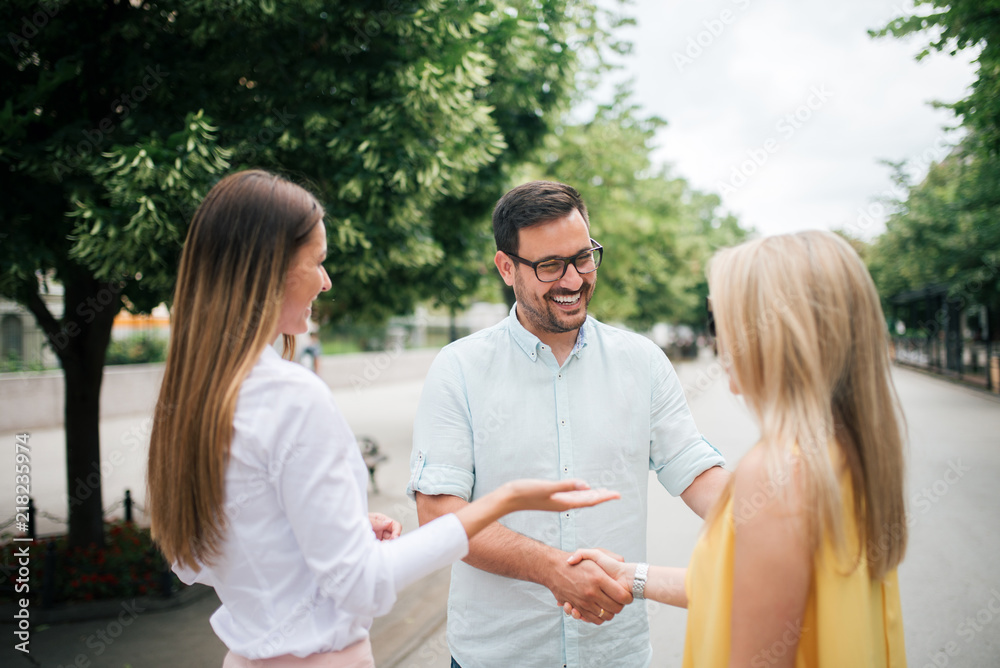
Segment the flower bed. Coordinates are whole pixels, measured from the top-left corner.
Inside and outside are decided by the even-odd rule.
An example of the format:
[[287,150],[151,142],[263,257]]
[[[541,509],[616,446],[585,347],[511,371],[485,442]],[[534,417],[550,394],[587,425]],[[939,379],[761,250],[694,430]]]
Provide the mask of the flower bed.
[[[29,542],[8,542],[0,547],[0,565],[8,567],[0,571],[0,601],[24,597],[13,589],[17,570],[15,552],[26,545],[30,546],[30,598],[33,605],[41,604],[46,575],[45,571],[49,544],[55,544],[55,567],[52,574],[52,604],[132,597],[157,593],[163,591],[165,578],[168,592],[178,588],[178,581],[172,573],[165,576],[166,565],[164,559],[150,538],[150,530],[122,521],[105,523],[105,547],[99,548],[94,544],[84,548],[69,548],[67,538],[63,536]],[[9,541],[9,535],[1,538]]]

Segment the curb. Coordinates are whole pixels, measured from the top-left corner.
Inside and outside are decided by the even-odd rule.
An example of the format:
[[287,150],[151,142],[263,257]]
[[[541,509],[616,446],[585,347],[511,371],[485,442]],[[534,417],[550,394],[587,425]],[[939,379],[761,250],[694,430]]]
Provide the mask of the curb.
[[[167,598],[160,596],[146,596],[86,602],[74,602],[50,609],[35,607],[28,608],[32,623],[36,625],[70,623],[117,617],[125,609],[138,608],[144,612],[173,610],[197,601],[214,592],[213,588],[200,584],[184,586],[175,594]],[[0,625],[15,625],[16,621],[13,615],[20,608],[13,602],[0,603]]]
[[927,377],[940,380],[946,382],[955,387],[968,391],[970,394],[996,402],[1000,403],[1000,395],[992,392],[988,390],[950,376],[935,372],[927,368],[895,360],[891,360],[892,365],[898,368],[916,372]]

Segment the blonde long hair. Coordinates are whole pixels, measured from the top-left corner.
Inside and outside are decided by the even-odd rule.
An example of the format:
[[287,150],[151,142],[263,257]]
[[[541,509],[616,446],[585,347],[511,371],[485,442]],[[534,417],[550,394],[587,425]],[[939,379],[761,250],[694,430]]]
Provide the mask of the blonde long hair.
[[[890,376],[887,330],[876,289],[862,260],[846,241],[830,232],[812,231],[757,239],[717,253],[708,267],[708,280],[721,351],[747,403],[759,422],[772,480],[788,480],[789,452],[798,448],[797,464],[812,548],[815,552],[826,534],[837,548],[845,547],[840,488],[830,448],[835,445],[850,474],[860,550],[864,551],[870,575],[875,580],[896,567],[904,556],[907,538],[904,497],[903,447],[898,402]],[[731,486],[717,508],[732,496]]]
[[[323,216],[323,208],[309,192],[285,179],[261,170],[248,170],[227,176],[212,188],[193,216],[181,258],[171,314],[171,335],[164,377],[154,415],[147,474],[148,497],[153,535],[167,559],[194,568],[217,557],[224,530],[224,478],[233,431],[234,414],[240,386],[263,351],[273,340],[279,319],[286,275],[294,255]],[[283,334],[284,354],[290,360],[294,352],[294,339]]]

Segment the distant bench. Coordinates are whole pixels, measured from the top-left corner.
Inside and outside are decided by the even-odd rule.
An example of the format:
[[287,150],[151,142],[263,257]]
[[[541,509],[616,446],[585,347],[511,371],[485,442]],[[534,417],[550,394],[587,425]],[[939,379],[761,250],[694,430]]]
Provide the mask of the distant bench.
[[378,464],[388,459],[387,455],[381,453],[378,445],[371,437],[363,436],[358,438],[358,444],[365,464],[368,469],[370,479],[374,493],[378,495],[379,491],[376,481],[375,474]]

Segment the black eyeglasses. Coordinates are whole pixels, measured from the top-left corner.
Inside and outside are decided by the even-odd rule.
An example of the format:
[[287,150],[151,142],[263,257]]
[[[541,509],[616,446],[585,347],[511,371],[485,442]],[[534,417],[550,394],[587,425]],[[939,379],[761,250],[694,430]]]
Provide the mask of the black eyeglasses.
[[712,306],[711,297],[706,297],[707,318],[706,323],[707,331],[712,338],[716,338],[716,329]]
[[504,251],[511,259],[531,267],[539,281],[547,283],[560,280],[565,274],[571,263],[581,275],[595,272],[600,265],[603,255],[603,246],[590,238],[593,247],[574,256],[557,258],[551,258],[535,262],[530,261],[508,252]]

